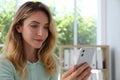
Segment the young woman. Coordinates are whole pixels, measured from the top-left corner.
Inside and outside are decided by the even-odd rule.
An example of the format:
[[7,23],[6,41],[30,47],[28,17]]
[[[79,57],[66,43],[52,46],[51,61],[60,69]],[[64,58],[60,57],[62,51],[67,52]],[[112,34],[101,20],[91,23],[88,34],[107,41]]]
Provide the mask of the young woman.
[[[40,2],[26,2],[18,9],[11,25],[8,33],[6,39],[2,54],[0,57],[0,79],[3,80],[58,80],[58,64],[57,60],[53,54],[54,49],[56,44],[56,32],[53,20],[49,9],[47,6]],[[91,68],[86,63],[78,67],[80,68],[76,70],[76,66],[74,66],[67,72],[63,76],[61,79],[62,80],[83,80],[87,79],[90,74],[90,72]]]

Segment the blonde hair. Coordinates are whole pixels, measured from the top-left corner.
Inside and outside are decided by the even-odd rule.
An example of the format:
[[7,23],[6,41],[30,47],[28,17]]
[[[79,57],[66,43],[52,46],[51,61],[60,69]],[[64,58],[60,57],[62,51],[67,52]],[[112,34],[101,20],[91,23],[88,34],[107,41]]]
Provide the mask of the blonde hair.
[[42,3],[40,2],[33,2],[29,1],[29,2],[24,3],[18,10],[16,13],[16,14],[11,25],[6,38],[5,44],[3,49],[3,53],[5,53],[6,54],[8,59],[12,62],[16,69],[21,75],[26,73],[25,69],[26,59],[23,48],[24,48],[22,40],[22,35],[21,34],[17,32],[16,27],[16,26],[21,25],[23,25],[24,20],[28,18],[33,12],[39,11],[43,11],[47,16],[49,20],[49,25],[48,36],[47,38],[41,47],[38,51],[38,57],[41,62],[42,62],[45,67],[47,71],[46,73],[49,75],[51,75],[55,74],[56,70],[56,66],[53,54],[54,49],[56,45],[56,31],[52,17],[52,16],[48,7]]

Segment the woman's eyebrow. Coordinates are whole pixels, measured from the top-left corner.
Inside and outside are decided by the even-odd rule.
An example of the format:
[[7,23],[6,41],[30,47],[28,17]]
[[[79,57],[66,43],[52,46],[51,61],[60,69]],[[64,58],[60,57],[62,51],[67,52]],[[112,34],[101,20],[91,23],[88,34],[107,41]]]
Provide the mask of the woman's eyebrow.
[[40,22],[36,21],[31,21],[31,23],[35,23],[40,24]]
[[[35,23],[40,24],[40,22],[36,21],[31,21],[31,23]],[[45,23],[45,25],[49,25],[49,23]]]

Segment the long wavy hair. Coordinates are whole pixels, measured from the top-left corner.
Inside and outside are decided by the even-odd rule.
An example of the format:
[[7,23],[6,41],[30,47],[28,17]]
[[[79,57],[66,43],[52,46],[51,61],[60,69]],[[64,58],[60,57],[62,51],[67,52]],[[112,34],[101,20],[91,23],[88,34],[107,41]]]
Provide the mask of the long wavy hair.
[[56,66],[55,62],[54,57],[53,55],[56,44],[56,30],[54,25],[54,21],[53,21],[51,13],[48,7],[42,3],[40,2],[34,2],[30,1],[25,3],[18,9],[11,25],[6,38],[5,44],[3,48],[3,53],[6,54],[7,58],[8,59],[12,62],[15,67],[16,70],[22,75],[26,74],[26,67],[25,65],[27,60],[24,53],[23,39],[21,34],[16,30],[16,26],[21,25],[23,25],[24,20],[28,18],[28,17],[32,15],[33,12],[39,11],[43,11],[47,16],[49,21],[49,25],[48,36],[44,43],[43,44],[37,52],[39,60],[42,62],[46,69],[46,73],[50,75],[51,75],[55,74],[56,70]]

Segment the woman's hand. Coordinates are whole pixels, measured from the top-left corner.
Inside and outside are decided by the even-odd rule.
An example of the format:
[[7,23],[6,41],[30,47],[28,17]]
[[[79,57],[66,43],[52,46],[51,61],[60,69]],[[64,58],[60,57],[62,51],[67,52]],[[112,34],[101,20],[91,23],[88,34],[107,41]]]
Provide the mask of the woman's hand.
[[77,70],[77,66],[75,65],[63,75],[61,80],[87,80],[87,79],[91,73],[91,69],[87,63],[82,64]]

